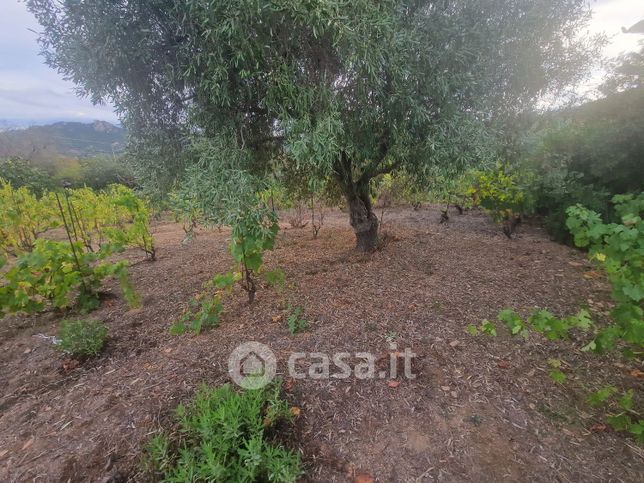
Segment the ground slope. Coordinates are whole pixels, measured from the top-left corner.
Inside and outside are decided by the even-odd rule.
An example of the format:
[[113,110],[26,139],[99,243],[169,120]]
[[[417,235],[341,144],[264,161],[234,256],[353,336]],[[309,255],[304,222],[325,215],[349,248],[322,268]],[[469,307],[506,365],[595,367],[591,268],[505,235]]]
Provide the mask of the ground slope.
[[[583,254],[552,242],[538,228],[522,226],[519,238],[510,242],[479,211],[451,217],[449,225],[438,225],[439,211],[435,207],[418,211],[400,208],[384,214],[385,228],[392,236],[386,248],[365,256],[352,251],[354,240],[345,213],[328,214],[318,240],[313,240],[309,229],[281,231],[276,249],[267,256],[267,266],[284,268],[289,285],[284,291],[261,289],[253,306],[248,307],[240,290],[227,300],[222,326],[199,335],[169,336],[168,327],[212,273],[230,268],[226,230],[199,233],[193,243],[181,245],[182,229],[171,223],[155,225],[159,261],[135,264],[131,270],[132,280],[143,297],[143,308],[129,312],[120,297],[107,298],[100,309],[91,315],[109,325],[111,338],[103,355],[77,368],[64,361],[39,334],[53,335],[61,314],[6,318],[0,324],[0,481],[139,481],[145,477],[137,467],[142,445],[162,427],[171,428],[173,407],[191,397],[200,383],[219,384],[227,382],[227,356],[241,342],[254,340],[268,344],[278,357],[282,376],[291,351],[372,351],[386,367],[390,340],[417,353],[414,380],[403,380],[395,387],[386,380],[287,380],[287,399],[302,411],[288,440],[303,453],[307,481],[351,481],[365,474],[377,481],[637,481],[644,470],[641,450],[631,439],[604,429],[583,400],[589,391],[609,382],[621,388],[642,389],[634,363],[579,352],[580,341],[550,342],[533,335],[528,341],[510,338],[502,328],[496,338],[468,335],[466,325],[493,318],[500,309],[510,307],[524,313],[534,307],[548,308],[561,316],[576,312],[581,304],[588,305],[600,321],[607,309],[608,287],[586,262]],[[288,303],[302,305],[311,329],[292,338],[283,317]],[[561,388],[548,378],[547,358],[561,358],[570,381]],[[133,251],[127,255],[134,263],[142,257]]]

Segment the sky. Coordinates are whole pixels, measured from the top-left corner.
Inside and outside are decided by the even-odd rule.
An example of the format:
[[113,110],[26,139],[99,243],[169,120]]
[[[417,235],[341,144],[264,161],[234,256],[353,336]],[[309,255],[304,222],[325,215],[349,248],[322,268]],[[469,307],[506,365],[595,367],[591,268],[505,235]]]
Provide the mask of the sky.
[[[74,120],[89,122],[94,120],[119,121],[110,105],[93,106],[89,100],[76,97],[73,83],[64,80],[56,71],[44,65],[36,39],[39,26],[33,17],[27,10],[24,3],[18,0],[0,0],[0,120]],[[594,33],[604,32],[610,37],[610,43],[604,50],[603,57],[613,57],[623,52],[636,50],[642,35],[621,33],[621,27],[629,27],[644,18],[644,0],[589,0],[593,13],[593,18],[588,29]],[[578,88],[581,93],[591,92],[601,81],[604,73],[597,68],[589,80]]]

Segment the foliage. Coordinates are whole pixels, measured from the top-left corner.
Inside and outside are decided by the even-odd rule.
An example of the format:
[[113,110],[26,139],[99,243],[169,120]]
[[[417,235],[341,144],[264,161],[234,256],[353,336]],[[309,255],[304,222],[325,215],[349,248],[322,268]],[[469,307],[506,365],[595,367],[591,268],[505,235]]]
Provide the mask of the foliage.
[[611,311],[611,316],[615,324],[603,329],[597,333],[595,339],[587,346],[587,350],[601,352],[612,349],[620,339],[639,348],[644,345],[644,325],[642,303],[644,299],[644,220],[644,192],[637,195],[616,195],[613,199],[616,211],[622,223],[604,223],[598,214],[580,205],[570,207],[567,212],[569,217],[567,223],[577,246],[588,249],[590,259],[600,264],[605,270],[612,288],[611,295],[616,305]]
[[288,329],[290,334],[294,335],[307,329],[309,325],[307,320],[302,317],[303,309],[300,305],[294,307],[289,304],[288,308],[287,321]]
[[612,386],[605,386],[588,396],[587,401],[591,406],[598,406],[604,402],[618,390]]
[[473,324],[469,324],[466,328],[466,331],[472,336],[476,336],[480,333],[495,337],[497,336],[497,333],[495,325],[485,318],[478,327]]
[[9,158],[4,160],[0,160],[0,169],[1,177],[15,189],[25,187],[38,198],[45,192],[54,189],[54,184],[49,175],[43,170],[34,166],[27,161],[21,158]]
[[134,186],[134,176],[130,168],[121,158],[107,157],[92,157],[79,160],[80,168],[80,172],[77,178],[70,180],[73,186],[78,187],[88,187],[97,190],[105,189],[111,185],[118,184],[130,187]]
[[137,306],[139,302],[137,296],[129,282],[127,270],[127,261],[112,263],[104,261],[118,249],[110,245],[105,245],[96,252],[85,251],[79,242],[71,243],[37,239],[33,251],[22,254],[4,273],[5,282],[0,288],[0,306],[4,312],[23,312],[32,313],[45,309],[47,302],[58,308],[67,308],[75,301],[81,310],[88,311],[96,308],[99,303],[98,291],[103,280],[108,277],[114,277],[118,279],[124,295],[130,306]]
[[262,276],[266,283],[272,287],[284,287],[286,283],[286,275],[282,269],[277,268],[277,269],[262,272]]
[[508,172],[507,166],[499,165],[494,171],[475,173],[474,183],[469,192],[472,196],[475,204],[484,208],[496,222],[501,222],[516,214],[528,213],[531,208],[531,201],[525,187],[528,182],[527,175],[521,177],[517,174]]
[[204,386],[200,389],[193,402],[186,406],[180,405],[175,412],[180,428],[177,439],[164,435],[155,437],[148,446],[149,461],[156,480],[168,482],[205,481],[261,481],[294,482],[302,472],[299,456],[271,440],[270,435],[274,427],[282,421],[291,421],[292,415],[286,402],[281,398],[279,385],[268,386],[262,389],[234,392],[228,384],[215,389]]
[[592,406],[610,405],[611,409],[606,418],[607,423],[616,431],[625,431],[629,433],[640,443],[644,443],[644,420],[640,419],[638,414],[634,409],[635,402],[634,400],[635,392],[631,389],[623,393],[619,399],[615,400],[615,396],[618,392],[617,388],[610,386],[605,386],[590,394],[586,401]]
[[97,321],[80,319],[81,320],[63,320],[60,325],[57,336],[59,341],[56,348],[75,357],[85,357],[97,355],[102,349],[106,339],[108,330],[105,325]]
[[641,46],[639,51],[625,53],[612,60],[610,67],[610,73],[608,78],[600,88],[600,91],[606,94],[610,94],[626,90],[640,89],[644,89],[644,44],[640,43]]
[[263,252],[273,248],[279,227],[276,215],[272,212],[265,210],[257,210],[245,214],[245,216],[237,218],[237,223],[232,226],[232,234],[231,251],[234,260],[240,267],[240,277],[242,288],[248,293],[249,303],[253,302],[256,290],[255,278],[263,264]]
[[144,251],[149,258],[155,260],[156,252],[149,225],[150,213],[147,204],[130,189],[122,185],[110,185],[105,193],[109,200],[112,210],[120,215],[120,219],[112,221],[117,226],[106,229],[106,236],[109,241],[123,246],[136,247]]
[[613,195],[623,193],[639,193],[642,188],[642,161],[644,154],[644,92],[642,86],[619,92],[612,92],[604,98],[540,117],[531,131],[524,135],[520,152],[520,169],[529,170],[537,174],[529,187],[535,202],[535,212],[544,217],[545,226],[550,234],[558,241],[572,244],[572,239],[566,227],[566,210],[570,205],[581,204],[601,214],[605,221],[618,221],[610,201]]
[[239,280],[240,273],[228,272],[224,274],[217,274],[210,280],[204,284],[204,291],[199,294],[190,300],[188,308],[182,315],[170,328],[170,333],[174,335],[180,335],[189,330],[196,334],[200,334],[203,329],[215,327],[219,324],[223,306],[222,300],[224,295],[230,292],[235,282]]
[[71,230],[72,239],[81,242],[86,250],[95,251],[105,244],[117,245],[121,247],[138,247],[154,260],[155,254],[154,242],[150,232],[149,218],[150,213],[146,203],[129,188],[122,185],[111,185],[103,191],[96,192],[90,188],[68,189],[62,193],[54,192],[46,192],[39,198],[35,197],[27,187],[14,188],[0,178],[0,250],[9,255],[16,256],[32,250],[36,239],[40,237],[50,229],[67,225]]
[[[111,263],[106,259],[126,246],[139,245],[154,257],[154,245],[149,232],[148,213],[145,204],[128,188],[118,185],[110,186],[108,190],[97,193],[90,189],[67,190],[63,193],[46,193],[38,200],[25,186],[14,190],[11,185],[0,180],[0,201],[3,209],[0,215],[1,248],[4,255],[2,259],[7,263],[7,254],[14,257],[3,274],[5,282],[0,288],[0,307],[7,312],[34,312],[44,309],[49,302],[56,308],[68,307],[75,301],[81,309],[87,311],[96,308],[99,302],[98,290],[106,277],[118,278],[124,295],[130,306],[138,306],[139,300],[129,281],[126,261]],[[41,237],[48,229],[64,226],[68,241],[55,241]]]
[[568,316],[563,318],[558,318],[550,312],[542,309],[536,310],[528,317],[527,321],[523,321],[520,316],[510,309],[504,309],[497,314],[497,319],[505,325],[512,335],[520,335],[526,339],[528,335],[528,328],[543,335],[550,340],[558,340],[567,339],[571,330],[578,329],[585,331],[589,330],[592,325],[592,321],[587,310],[581,309],[577,314]]
[[543,225],[554,240],[572,245],[572,237],[566,225],[567,216],[566,211],[569,206],[580,203],[585,205],[607,217],[612,217],[609,192],[604,188],[585,182],[583,174],[569,171],[565,168],[559,168],[553,167],[535,177],[530,190],[535,202],[534,211],[543,217]]
[[22,253],[31,251],[35,244],[36,239],[43,233],[52,228],[60,226],[60,220],[55,206],[50,202],[50,198],[36,198],[25,185],[16,189],[9,183],[0,178],[0,253],[16,256]]
[[149,223],[150,212],[146,203],[134,193],[132,189],[122,185],[111,185],[104,190],[97,192],[89,188],[83,188],[65,191],[65,197],[66,205],[74,222],[78,225],[75,235],[82,240],[86,248],[91,251],[105,243],[115,244],[124,247],[136,247],[145,252],[146,256],[154,260],[156,253]]
[[169,193],[169,205],[176,221],[182,223],[182,227],[185,233],[184,243],[191,241],[195,235],[195,230],[197,227],[200,219],[204,219],[194,198],[194,194],[189,192],[183,191]]
[[[30,0],[27,5],[42,26],[41,42],[47,62],[72,80],[95,102],[109,98],[124,116],[139,169],[141,179],[161,190],[184,176],[186,168],[200,163],[187,147],[224,137],[248,155],[249,163],[237,156],[225,156],[232,170],[268,179],[274,159],[281,156],[315,176],[334,183],[347,200],[359,249],[372,250],[377,242],[377,222],[369,197],[369,180],[387,172],[407,172],[423,177],[430,165],[466,165],[485,156],[495,134],[489,130],[489,118],[508,116],[532,107],[534,101],[579,79],[596,51],[597,41],[579,34],[588,20],[588,8],[583,0],[532,3],[523,1],[382,2],[325,0],[288,2],[268,0],[244,2],[184,0],[161,6],[147,2],[116,4],[107,0],[71,4],[48,0]],[[212,203],[212,195],[199,190],[197,195]]]
[[566,381],[567,377],[560,369],[561,367],[561,361],[557,359],[548,359],[548,363],[551,368],[550,373],[549,371],[549,376],[554,382],[558,384],[562,384]]

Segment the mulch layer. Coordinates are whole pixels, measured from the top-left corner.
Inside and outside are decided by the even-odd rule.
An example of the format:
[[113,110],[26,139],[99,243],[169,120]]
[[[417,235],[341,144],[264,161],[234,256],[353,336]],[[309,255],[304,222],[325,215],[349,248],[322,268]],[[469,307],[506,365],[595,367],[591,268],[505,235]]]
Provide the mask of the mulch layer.
[[[644,470],[644,451],[632,439],[605,426],[605,409],[593,409],[584,401],[590,392],[610,383],[622,391],[633,389],[641,397],[643,367],[616,354],[599,356],[579,351],[587,337],[579,334],[567,341],[551,342],[534,333],[527,339],[512,337],[498,324],[498,337],[468,335],[466,326],[494,319],[499,310],[511,307],[524,316],[535,308],[546,308],[560,316],[576,313],[581,305],[589,308],[595,320],[605,324],[610,307],[609,286],[580,251],[552,242],[538,226],[521,225],[517,239],[509,240],[480,212],[472,211],[439,225],[439,207],[426,207],[418,211],[400,207],[384,213],[385,247],[371,254],[357,254],[346,212],[330,211],[316,240],[309,229],[281,229],[275,249],[266,255],[266,268],[283,268],[287,284],[283,289],[261,287],[252,306],[238,287],[227,299],[221,325],[197,335],[171,336],[168,330],[212,274],[230,269],[229,230],[200,231],[193,241],[182,245],[183,231],[175,223],[159,222],[153,227],[159,260],[147,263],[139,252],[129,250],[131,280],[144,301],[140,309],[128,310],[115,282],[108,282],[101,307],[88,316],[108,325],[110,337],[100,356],[80,364],[54,351],[51,340],[61,319],[78,315],[53,311],[38,315],[5,317],[0,323],[0,482],[146,481],[140,456],[151,436],[173,427],[173,408],[189,400],[201,384],[218,385],[229,382],[227,360],[232,350],[243,341],[259,341],[275,351],[288,402],[301,410],[294,424],[281,438],[302,455],[305,471],[303,481],[490,481],[640,481]],[[288,379],[286,360],[292,352],[370,352],[376,356],[378,373],[388,367],[392,342],[401,353],[407,346],[417,355],[412,364],[415,379]],[[291,337],[285,320],[289,305],[302,307],[310,328]],[[549,377],[548,359],[560,359],[567,382],[558,386]]]

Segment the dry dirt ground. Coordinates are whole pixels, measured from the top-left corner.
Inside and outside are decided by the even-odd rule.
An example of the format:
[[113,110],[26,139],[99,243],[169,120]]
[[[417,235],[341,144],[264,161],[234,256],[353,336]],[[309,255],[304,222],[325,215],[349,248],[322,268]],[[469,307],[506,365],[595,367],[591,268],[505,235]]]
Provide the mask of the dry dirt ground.
[[[281,230],[276,248],[266,256],[268,268],[282,267],[289,283],[285,290],[260,289],[255,304],[248,306],[240,289],[227,299],[222,325],[198,335],[171,336],[167,330],[208,278],[230,268],[226,230],[202,231],[190,244],[181,245],[183,233],[179,225],[159,222],[154,228],[159,260],[139,263],[143,256],[133,250],[125,255],[132,260],[131,279],[143,298],[142,309],[128,310],[114,283],[107,284],[112,293],[91,316],[109,325],[110,339],[101,356],[74,367],[41,335],[53,335],[61,318],[70,314],[49,313],[30,317],[8,317],[0,322],[0,481],[141,481],[140,458],[143,445],[159,430],[172,427],[172,410],[179,402],[188,401],[201,383],[217,385],[228,381],[227,357],[239,343],[251,340],[266,343],[276,353],[283,378],[291,351],[372,352],[386,367],[390,340],[419,354],[412,366],[417,378],[392,384],[386,379],[287,380],[286,398],[302,411],[286,438],[293,449],[302,452],[306,481],[549,481],[641,481],[644,468],[642,449],[626,436],[611,431],[602,424],[602,411],[592,410],[584,401],[588,393],[608,383],[641,394],[641,368],[614,355],[601,357],[580,352],[582,339],[552,343],[535,334],[527,340],[512,337],[500,326],[497,337],[469,335],[465,329],[509,306],[524,314],[534,307],[547,308],[559,315],[568,315],[587,304],[597,320],[604,320],[608,306],[608,286],[576,250],[554,243],[537,227],[521,226],[518,238],[510,241],[480,212],[452,215],[448,225],[439,225],[437,206],[415,211],[404,207],[385,213],[384,220],[391,242],[381,250],[364,256],[353,251],[354,238],[344,212],[329,213],[316,241],[308,228]],[[284,317],[288,303],[302,306],[311,328],[290,337]],[[561,387],[549,379],[547,358],[561,359],[569,381]]]

